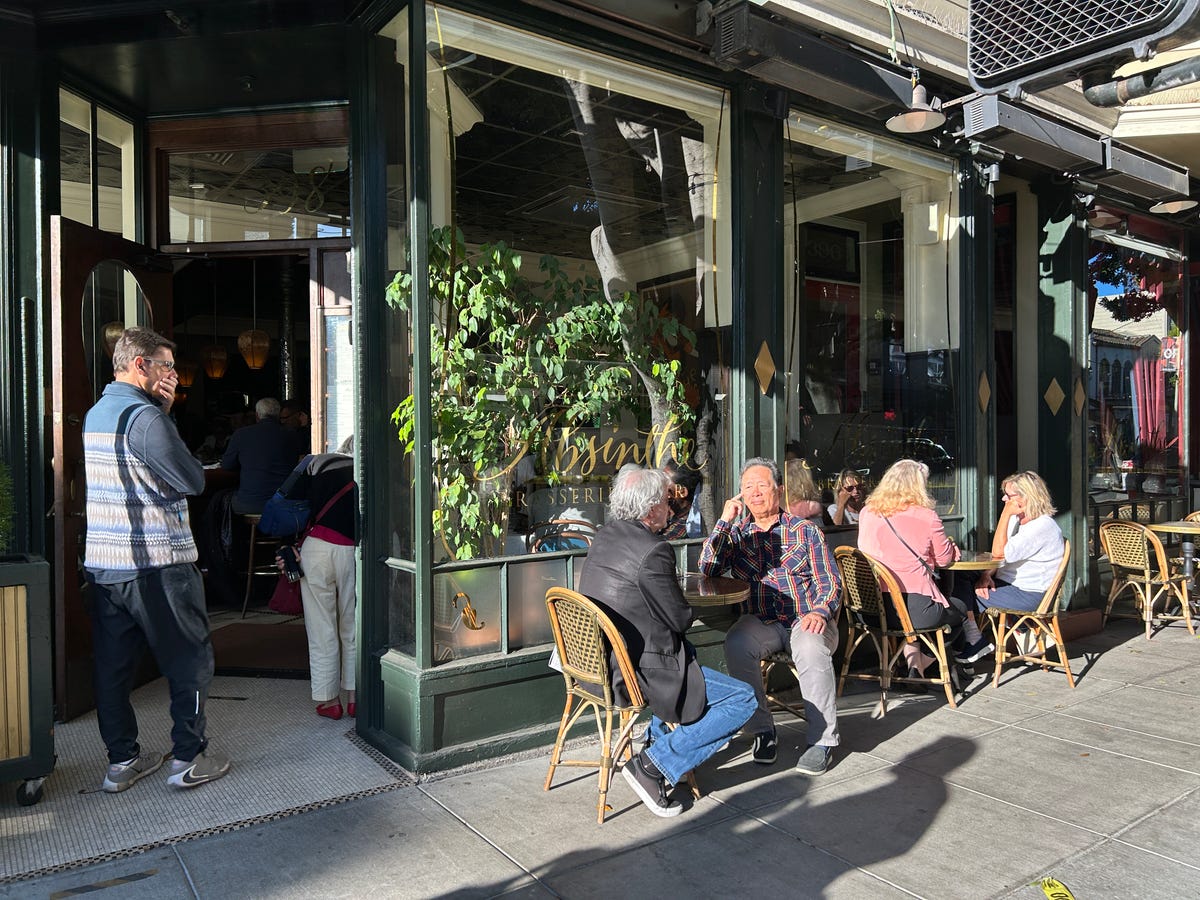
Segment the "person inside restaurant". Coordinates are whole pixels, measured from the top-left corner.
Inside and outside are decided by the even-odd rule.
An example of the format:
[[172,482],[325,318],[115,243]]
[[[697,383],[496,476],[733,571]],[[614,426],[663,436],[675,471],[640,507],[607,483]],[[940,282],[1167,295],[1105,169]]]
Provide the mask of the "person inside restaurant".
[[[889,467],[867,499],[859,518],[858,546],[861,551],[886,566],[900,583],[911,622],[915,629],[928,629],[949,625],[957,635],[967,615],[967,605],[957,597],[947,597],[935,576],[935,569],[954,563],[960,556],[959,548],[946,535],[943,524],[935,510],[935,502],[928,489],[929,468],[923,463],[910,459],[900,459]],[[903,650],[909,678],[926,678],[926,669],[936,661],[923,652],[918,643],[905,643]],[[891,627],[899,627],[899,621],[889,605],[888,617]]]
[[720,518],[703,547],[698,566],[705,575],[727,574],[750,583],[751,592],[742,614],[728,632],[724,646],[728,672],[753,687],[758,705],[746,728],[754,735],[753,760],[763,765],[776,762],[777,736],[762,682],[761,661],[777,652],[789,652],[794,660],[804,704],[808,746],[795,767],[804,774],[819,775],[826,771],[834,747],[839,743],[835,678],[831,659],[839,640],[837,616],[840,605],[841,582],[820,528],[781,509],[783,491],[779,469],[774,460],[757,456],[746,461],[740,475],[740,493],[725,502]]
[[[669,789],[723,747],[755,711],[755,693],[744,683],[698,663],[694,649],[684,636],[695,616],[682,594],[670,545],[659,534],[668,522],[674,486],[667,473],[630,464],[619,470],[610,490],[608,520],[591,541],[578,589],[608,613],[625,642],[640,685],[652,712],[645,745],[621,770],[623,777],[650,811],[660,817],[673,817],[683,810],[679,803],[668,798]],[[615,690],[624,695],[619,666],[611,664]]]
[[[1038,607],[1045,592],[1053,581],[1065,552],[1064,536],[1053,518],[1055,511],[1046,482],[1034,471],[1022,471],[1005,478],[1002,483],[1002,508],[995,529],[991,551],[994,558],[1003,560],[997,570],[980,572],[977,578],[960,578],[956,592],[972,610],[994,606],[1031,611]],[[977,650],[968,645],[965,656]],[[985,654],[995,648],[987,642]]]
[[280,419],[281,403],[275,398],[262,398],[255,406],[256,424],[240,428],[234,432],[221,459],[221,469],[240,471],[238,488],[232,502],[232,512],[240,514],[260,514],[266,502],[294,469],[303,454],[296,432],[284,427]]
[[834,485],[834,501],[827,509],[830,521],[834,526],[858,524],[860,511],[864,507],[865,489],[858,472],[852,469],[843,469],[838,475]]

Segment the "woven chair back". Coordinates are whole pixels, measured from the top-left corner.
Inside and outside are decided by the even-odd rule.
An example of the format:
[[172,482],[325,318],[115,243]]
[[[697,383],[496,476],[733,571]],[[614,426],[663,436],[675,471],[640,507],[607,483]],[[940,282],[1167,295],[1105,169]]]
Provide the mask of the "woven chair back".
[[579,687],[593,695],[602,694],[606,706],[614,706],[610,661],[610,650],[622,674],[626,693],[632,706],[644,706],[644,700],[624,641],[609,617],[593,602],[578,592],[563,588],[555,587],[548,589],[545,600],[563,673],[569,691]]
[[1188,513],[1184,518],[1184,521],[1193,522],[1200,521],[1200,510],[1196,510]]
[[1156,564],[1159,572],[1166,572],[1165,556],[1161,542],[1153,532],[1138,523],[1119,521],[1105,521],[1100,527],[1101,544],[1113,567],[1139,572],[1148,578]]
[[860,550],[848,546],[835,549],[835,559],[838,565],[843,585],[843,601],[850,613],[859,617],[862,622],[883,630],[887,630],[885,591],[888,595],[892,608],[904,633],[910,637],[914,632],[900,585],[894,574],[884,565]]
[[1045,616],[1055,612],[1058,608],[1071,553],[1071,545],[1069,540],[1064,540],[1064,554],[1053,580],[1047,589],[1036,611],[1036,615]]

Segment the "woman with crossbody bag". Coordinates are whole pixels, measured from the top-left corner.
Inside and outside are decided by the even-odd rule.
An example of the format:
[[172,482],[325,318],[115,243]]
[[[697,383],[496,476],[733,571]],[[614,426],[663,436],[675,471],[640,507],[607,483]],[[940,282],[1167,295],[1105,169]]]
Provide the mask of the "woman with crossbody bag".
[[[904,592],[906,605],[914,628],[923,629],[948,625],[957,630],[966,617],[966,604],[939,586],[936,570],[959,559],[959,550],[946,534],[927,486],[929,470],[925,463],[903,458],[889,467],[867,499],[859,518],[858,548],[888,567],[896,576]],[[924,677],[925,669],[935,660],[921,651],[918,644],[905,644],[904,651],[910,677]]]
[[314,455],[287,493],[288,499],[308,498],[314,519],[305,537],[298,557],[303,576],[300,582],[305,624],[308,638],[311,691],[318,715],[335,720],[342,718],[344,710],[353,718],[356,713],[355,674],[356,661],[355,614],[356,593],[355,548],[358,537],[358,500],[353,477],[352,439],[347,439],[336,453]]

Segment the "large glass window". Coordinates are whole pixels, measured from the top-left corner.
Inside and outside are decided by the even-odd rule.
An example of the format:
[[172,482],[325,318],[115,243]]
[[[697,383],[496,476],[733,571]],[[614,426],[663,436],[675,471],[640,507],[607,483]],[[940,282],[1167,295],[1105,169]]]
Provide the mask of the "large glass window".
[[59,119],[60,205],[62,216],[132,240],[136,238],[136,212],[134,130],[132,122],[118,116],[65,89],[59,89]]
[[957,434],[955,411],[954,361],[959,341],[956,268],[950,265],[955,217],[952,165],[943,158],[794,112],[785,125],[785,306],[788,436],[793,452],[805,458],[830,504],[835,478],[845,467],[856,471],[869,490],[888,465],[903,456],[929,464],[932,490],[942,516],[957,512],[956,479]]
[[1188,363],[1182,352],[1186,312],[1182,302],[1183,266],[1180,232],[1149,218],[1102,207],[1090,214],[1089,291],[1089,359],[1088,363],[1089,481],[1093,511],[1099,519],[1112,515],[1149,521],[1186,510],[1186,388]]
[[[728,286],[728,233],[722,169],[729,162],[722,92],[443,8],[429,11],[427,66],[432,173],[430,286],[433,294],[434,526],[436,556],[434,625],[437,661],[541,643],[547,639],[542,598],[547,582],[571,583],[575,569],[568,557],[582,552],[604,518],[610,479],[624,462],[663,465],[670,459],[698,475],[695,508],[680,509],[681,537],[711,529],[726,493]],[[398,396],[400,429],[411,421],[412,399]],[[396,301],[406,311],[411,287],[396,285]],[[451,560],[477,560],[483,565],[465,568]],[[518,563],[527,553],[556,555]],[[506,602],[507,630],[497,606]]]
[[168,154],[169,243],[241,241],[346,237],[350,236],[350,207],[347,145],[273,149],[185,151]]

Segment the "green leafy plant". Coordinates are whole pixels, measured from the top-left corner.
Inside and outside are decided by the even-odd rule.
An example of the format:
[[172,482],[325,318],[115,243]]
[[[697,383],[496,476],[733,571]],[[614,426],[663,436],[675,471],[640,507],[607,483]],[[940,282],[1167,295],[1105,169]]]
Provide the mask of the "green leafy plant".
[[[628,291],[609,299],[595,277],[572,278],[553,255],[540,258],[538,281],[524,275],[522,256],[503,243],[484,245],[468,253],[461,231],[441,227],[431,232],[428,279],[435,317],[431,336],[433,455],[438,502],[433,523],[449,554],[461,559],[495,555],[503,548],[514,468],[524,455],[538,457],[566,431],[576,443],[586,440],[572,430],[614,423],[625,409],[648,417],[657,436],[688,434],[694,419],[686,399],[682,357],[693,352],[695,335],[668,312]],[[414,450],[414,397],[402,399],[391,416],[407,452]],[[411,311],[413,274],[399,273],[386,290],[389,304],[402,311]],[[673,445],[676,455],[687,456],[678,437],[655,445]]]

